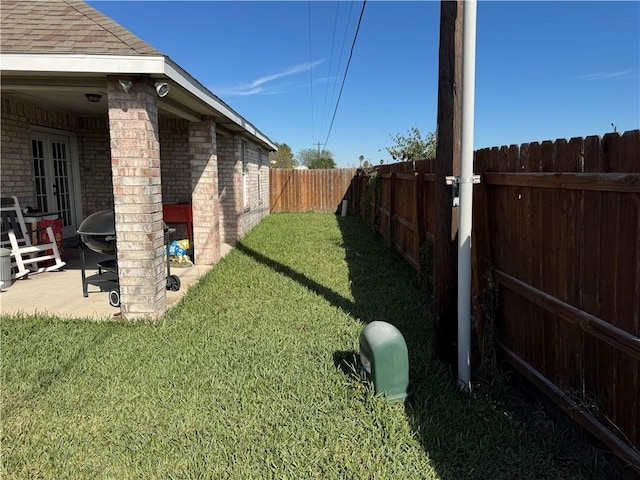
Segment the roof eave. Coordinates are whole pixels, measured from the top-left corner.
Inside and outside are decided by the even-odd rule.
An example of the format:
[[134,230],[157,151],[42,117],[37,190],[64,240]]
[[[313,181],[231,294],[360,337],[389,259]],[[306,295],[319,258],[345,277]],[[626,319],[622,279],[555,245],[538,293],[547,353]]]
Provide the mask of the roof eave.
[[165,69],[164,74],[173,81],[190,93],[222,115],[243,129],[252,136],[264,143],[266,147],[272,151],[276,151],[277,147],[271,140],[253,125],[236,112],[208,89],[167,57],[164,57],[165,61]]
[[85,74],[101,74],[108,75],[119,74],[138,75],[142,74],[163,76],[174,82],[215,112],[239,127],[272,151],[276,151],[277,147],[270,139],[216,96],[193,77],[167,57],[160,55],[118,55],[39,53],[0,53],[0,68],[2,72],[26,73],[31,72],[39,72]]

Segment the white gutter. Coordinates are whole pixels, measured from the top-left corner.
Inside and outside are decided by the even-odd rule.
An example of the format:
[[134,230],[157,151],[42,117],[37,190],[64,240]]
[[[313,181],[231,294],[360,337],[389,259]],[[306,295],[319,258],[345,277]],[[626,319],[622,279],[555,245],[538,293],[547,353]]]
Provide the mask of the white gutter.
[[458,259],[458,385],[461,390],[471,391],[470,372],[471,304],[471,242],[473,186],[474,181],[473,168],[474,109],[475,93],[476,16],[477,6],[476,0],[465,0],[463,5],[462,90],[461,162],[459,185],[459,216],[458,239],[459,246]]
[[64,54],[54,53],[50,54],[2,53],[0,57],[0,68],[4,71],[37,72],[82,73],[117,74],[164,74],[165,57],[160,55],[155,56],[131,55],[98,55],[76,54]]
[[33,73],[37,72],[54,73],[100,74],[104,75],[119,74],[136,75],[140,74],[157,75],[164,75],[208,106],[232,122],[241,127],[248,133],[275,150],[277,149],[273,142],[254,126],[223,102],[193,77],[167,57],[160,55],[130,55],[44,54],[2,53],[0,57],[0,71],[5,72],[16,72]]

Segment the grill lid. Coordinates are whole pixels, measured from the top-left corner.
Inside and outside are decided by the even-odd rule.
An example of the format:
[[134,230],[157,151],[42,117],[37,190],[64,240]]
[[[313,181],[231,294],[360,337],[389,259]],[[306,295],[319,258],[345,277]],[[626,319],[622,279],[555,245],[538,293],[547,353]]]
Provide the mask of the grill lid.
[[94,213],[88,216],[80,225],[77,232],[82,235],[115,235],[115,218],[114,211],[110,210],[102,210]]
[[90,249],[96,252],[104,254],[114,254],[116,250],[115,239],[115,216],[113,211],[109,210],[104,210],[95,213],[87,217],[80,225],[77,231],[83,243]]

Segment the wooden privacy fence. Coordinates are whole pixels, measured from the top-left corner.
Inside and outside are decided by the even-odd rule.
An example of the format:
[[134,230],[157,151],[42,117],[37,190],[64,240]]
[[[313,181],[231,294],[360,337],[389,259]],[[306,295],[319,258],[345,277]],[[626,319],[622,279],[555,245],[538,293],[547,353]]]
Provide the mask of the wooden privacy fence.
[[353,177],[357,169],[319,169],[305,170],[283,169],[270,169],[270,212],[306,212],[310,211],[324,213],[331,213],[336,212],[347,194]]
[[[640,130],[618,134],[514,145],[476,151],[474,172],[481,175],[482,182],[474,187],[473,228],[473,284],[475,321],[481,346],[485,331],[496,332],[493,340],[505,359],[566,410],[570,416],[640,471],[640,325]],[[372,177],[360,175],[353,179],[354,188],[365,201],[353,202],[358,211],[415,269],[424,270],[429,264],[430,243],[434,242],[435,216],[433,161],[387,165],[377,168]],[[438,282],[437,270],[432,281]]]
[[421,161],[421,162],[405,162],[377,167],[372,177],[361,171],[353,180],[354,188],[361,196],[359,201],[353,200],[354,210],[349,211],[360,215],[396,250],[417,270],[422,270],[425,266],[420,263],[424,261],[422,249],[427,241],[431,244],[434,240],[435,220],[434,200],[435,190],[435,175],[432,162]]
[[640,404],[638,392],[640,388],[640,147],[640,130],[623,134],[571,139],[481,150],[476,153],[476,172],[482,175],[482,185],[476,189],[474,211],[474,289],[478,299],[493,285],[497,289],[498,307],[484,316],[477,301],[476,314],[481,326],[494,321],[498,331],[498,343],[506,359],[542,390],[564,407],[568,414],[626,459],[640,467]]
[[[567,413],[640,470],[640,403],[639,399],[640,375],[640,130],[634,130],[621,136],[616,133],[598,137],[577,138],[479,150],[475,158],[475,171],[483,178],[474,195],[474,287],[476,298],[475,312],[479,327],[494,323],[497,330],[497,340],[505,359],[563,407]],[[492,288],[497,296],[497,306],[493,311],[481,308],[481,301]]]
[[[474,172],[481,176],[481,184],[474,186],[473,229],[473,309],[480,345],[489,339],[505,359],[560,405],[574,419],[640,472],[640,231],[640,130],[617,134],[497,147],[476,151]],[[435,176],[433,162],[424,161],[382,165],[368,174],[360,170],[303,171],[271,170],[272,211],[306,211],[335,212],[344,197],[349,200],[349,214],[359,215],[416,269],[437,283],[439,273],[431,271],[435,224]]]

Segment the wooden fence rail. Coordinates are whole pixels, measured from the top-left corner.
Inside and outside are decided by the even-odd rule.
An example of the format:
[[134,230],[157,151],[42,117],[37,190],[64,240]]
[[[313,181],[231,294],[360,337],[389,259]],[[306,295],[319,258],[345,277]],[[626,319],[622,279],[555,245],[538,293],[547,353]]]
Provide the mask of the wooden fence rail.
[[551,141],[479,150],[475,157],[475,172],[481,175],[482,182],[475,191],[474,218],[474,294],[479,299],[491,284],[497,289],[498,308],[487,316],[478,304],[475,311],[480,326],[494,321],[505,359],[566,409],[567,413],[626,460],[640,467],[640,405],[638,392],[640,384],[640,130],[624,134]]
[[[625,133],[513,145],[479,150],[475,154],[474,172],[481,176],[481,183],[474,187],[473,229],[473,308],[480,346],[487,325],[492,324],[501,356],[567,411],[569,415],[640,472],[640,261],[640,129]],[[349,198],[349,212],[362,217],[414,268],[438,281],[438,271],[423,271],[434,263],[424,255],[433,252],[435,225],[435,175],[431,161],[378,166],[372,176],[356,170],[342,171],[340,188],[350,187],[328,201],[331,207],[315,211],[334,211],[342,198]],[[271,211],[303,211],[320,202],[307,200],[294,208],[295,199],[288,199]],[[272,181],[272,198],[283,191],[284,174]]]

